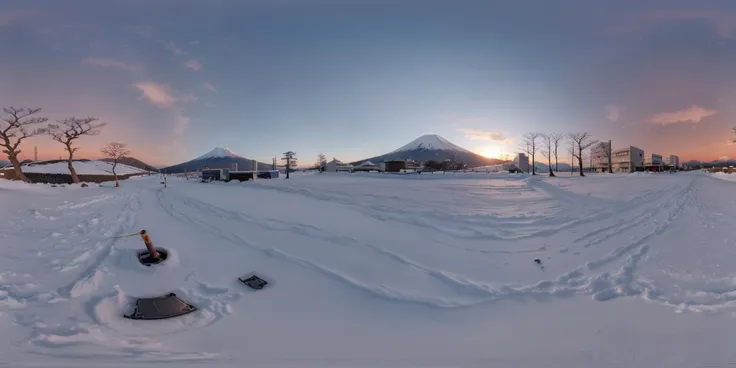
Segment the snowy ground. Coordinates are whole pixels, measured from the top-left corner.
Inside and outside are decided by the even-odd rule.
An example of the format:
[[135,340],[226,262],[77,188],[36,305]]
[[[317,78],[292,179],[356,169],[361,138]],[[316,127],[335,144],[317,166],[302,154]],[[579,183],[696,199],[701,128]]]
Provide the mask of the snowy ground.
[[[359,367],[662,367],[727,366],[736,362],[736,226],[736,184],[696,172],[671,174],[609,175],[549,178],[509,174],[384,175],[378,174],[302,174],[287,180],[262,180],[244,183],[209,183],[173,178],[164,189],[157,176],[124,180],[121,188],[31,185],[0,180],[0,247],[0,363],[16,366],[126,366],[176,361],[178,366]],[[200,310],[174,319],[148,322],[123,319],[135,297],[158,296],[172,291]],[[112,238],[147,229],[154,243],[171,251],[167,262],[147,269],[136,262],[135,252],[144,248],[139,238]],[[253,270],[275,281],[272,287],[254,293],[237,282],[237,277]],[[542,259],[543,269],[532,261]]]
[[[73,165],[78,175],[111,175],[113,164],[108,162],[92,160],[94,161],[74,161]],[[30,173],[61,174],[69,174],[69,171],[67,162],[56,162],[47,164],[28,164],[23,166],[23,171]],[[116,173],[120,175],[144,173],[147,171],[134,167],[119,163],[116,167]]]

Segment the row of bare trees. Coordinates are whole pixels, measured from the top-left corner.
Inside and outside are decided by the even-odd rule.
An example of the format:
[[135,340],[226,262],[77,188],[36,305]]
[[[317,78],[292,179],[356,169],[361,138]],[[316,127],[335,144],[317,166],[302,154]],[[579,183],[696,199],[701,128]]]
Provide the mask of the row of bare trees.
[[[587,149],[599,141],[591,139],[592,135],[587,132],[570,133],[566,135],[558,133],[547,133],[532,132],[524,134],[520,149],[530,157],[532,162],[532,175],[536,175],[535,159],[537,151],[548,160],[549,176],[554,177],[554,172],[558,170],[558,156],[561,145],[564,139],[567,138],[572,141],[571,147],[568,151],[578,162],[580,176],[584,176],[583,165],[583,151]],[[554,170],[552,164],[553,157],[555,163]]]
[[[68,154],[67,163],[73,183],[79,183],[79,179],[73,164],[74,153],[78,151],[79,147],[75,145],[75,141],[84,136],[94,136],[99,134],[101,128],[105,127],[108,123],[100,122],[98,118],[92,117],[79,118],[73,117],[57,120],[57,124],[49,124],[45,127],[37,127],[47,122],[49,118],[34,116],[42,110],[38,108],[16,108],[11,106],[3,109],[5,115],[0,122],[0,145],[14,169],[18,180],[29,182],[31,181],[23,174],[19,157],[21,152],[20,145],[25,139],[41,135],[48,135],[55,141],[61,143]],[[117,142],[111,142],[100,151],[111,160],[113,164],[112,171],[116,181],[116,187],[120,187],[115,169],[120,159],[130,154],[125,145]]]

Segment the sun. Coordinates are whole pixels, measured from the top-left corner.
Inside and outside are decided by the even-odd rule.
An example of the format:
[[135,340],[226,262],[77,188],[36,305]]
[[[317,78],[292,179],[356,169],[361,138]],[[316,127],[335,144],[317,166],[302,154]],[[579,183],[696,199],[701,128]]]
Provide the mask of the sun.
[[502,158],[503,154],[505,153],[503,149],[500,147],[492,145],[487,146],[479,147],[476,150],[477,153],[485,157],[490,158],[494,158],[498,159]]

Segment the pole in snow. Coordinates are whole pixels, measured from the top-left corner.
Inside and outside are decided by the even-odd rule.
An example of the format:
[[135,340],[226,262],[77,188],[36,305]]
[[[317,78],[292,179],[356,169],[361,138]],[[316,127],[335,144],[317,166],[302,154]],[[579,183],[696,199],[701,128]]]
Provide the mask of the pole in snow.
[[157,258],[160,256],[159,255],[152,243],[150,238],[147,233],[146,230],[141,230],[140,234],[149,253],[153,258]]

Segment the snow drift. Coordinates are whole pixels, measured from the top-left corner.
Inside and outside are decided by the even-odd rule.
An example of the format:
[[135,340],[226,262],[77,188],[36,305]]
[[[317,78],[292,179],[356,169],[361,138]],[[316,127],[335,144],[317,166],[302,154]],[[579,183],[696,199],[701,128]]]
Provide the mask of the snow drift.
[[[598,175],[549,178],[502,174],[394,175],[344,175],[327,173],[241,183],[208,183],[172,178],[164,189],[155,176],[135,179],[118,189],[97,187],[75,190],[0,181],[2,258],[0,264],[0,361],[42,365],[100,366],[112,360],[119,364],[151,366],[163,362],[201,366],[485,366],[503,367],[726,366],[736,355],[726,342],[736,337],[732,314],[736,305],[736,277],[728,262],[735,252],[736,229],[729,224],[736,213],[733,184],[698,172],[663,175]],[[154,297],[173,292],[198,311],[166,321],[144,322],[124,319],[136,298]],[[139,238],[115,238],[146,228],[154,244],[170,251],[164,264],[142,267],[135,254],[144,247]],[[252,271],[275,283],[258,292],[244,286],[237,278]]]

